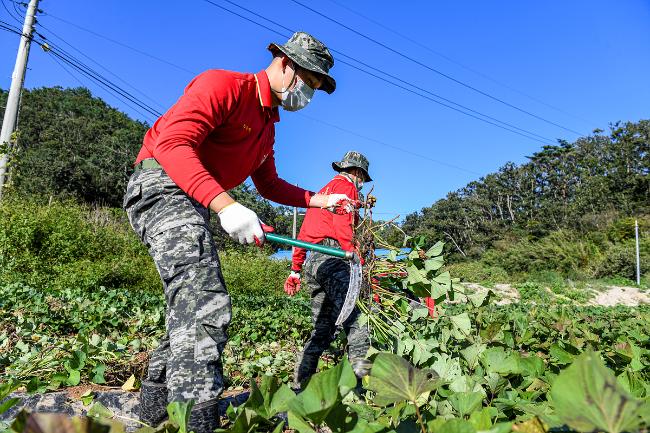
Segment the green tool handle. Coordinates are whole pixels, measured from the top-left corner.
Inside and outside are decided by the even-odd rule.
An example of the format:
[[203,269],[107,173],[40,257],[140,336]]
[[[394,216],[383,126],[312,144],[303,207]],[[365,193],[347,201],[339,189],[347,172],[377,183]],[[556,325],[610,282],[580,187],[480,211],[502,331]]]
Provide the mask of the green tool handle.
[[272,233],[265,233],[266,239],[273,242],[286,245],[302,248],[345,259],[349,260],[353,258],[354,253],[350,251],[345,251],[340,249],[319,244],[316,244]]

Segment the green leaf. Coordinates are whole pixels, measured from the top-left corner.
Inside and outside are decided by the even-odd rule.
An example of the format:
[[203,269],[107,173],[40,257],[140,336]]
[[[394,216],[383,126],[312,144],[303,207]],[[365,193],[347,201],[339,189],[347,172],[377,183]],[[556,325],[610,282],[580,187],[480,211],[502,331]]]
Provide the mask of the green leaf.
[[175,424],[179,426],[179,433],[187,433],[187,426],[190,416],[192,407],[194,406],[194,402],[195,401],[191,400],[187,402],[180,402],[176,401],[171,403],[167,405],[167,411],[169,416],[169,420]]
[[453,333],[455,338],[460,340],[464,340],[470,333],[471,329],[471,321],[469,317],[468,313],[463,313],[453,316],[448,316],[453,326]]
[[71,386],[75,386],[79,384],[80,382],[80,371],[78,370],[70,370],[69,373],[68,377],[65,381],[67,385]]
[[556,343],[553,343],[550,348],[549,353],[556,361],[555,363],[560,365],[569,364],[574,361],[574,356],[562,348]]
[[448,291],[444,286],[435,282],[432,282],[430,292],[425,295],[425,296],[429,296],[438,302],[439,302],[445,298]]
[[446,290],[450,290],[451,288],[451,279],[449,271],[446,271],[435,277],[432,280],[446,288]]
[[316,433],[316,431],[300,416],[296,414],[292,411],[288,411],[288,421],[291,428],[296,430],[300,433]]
[[440,256],[439,257],[435,257],[427,259],[424,262],[424,269],[428,272],[436,271],[441,268],[444,264],[444,257]]
[[532,355],[528,357],[519,357],[519,365],[522,375],[525,376],[538,378],[544,373],[545,369],[545,365],[543,360],[539,357],[535,355]]
[[613,372],[606,367],[598,355],[590,350],[578,356],[572,365],[560,373],[553,384],[550,392],[557,417],[576,431],[588,431],[599,430],[611,433],[618,433],[624,431],[634,431],[639,428],[642,422],[641,417],[643,412],[649,409],[643,401],[635,398],[628,393],[619,385]]
[[515,374],[519,374],[520,370],[519,363],[520,356],[515,352],[506,352],[503,347],[493,347],[484,351],[481,357],[481,361],[487,371],[504,375]]
[[474,293],[466,296],[475,307],[481,307],[487,305],[494,294],[491,289],[486,291],[478,291]]
[[109,419],[114,417],[114,413],[103,405],[103,404],[99,402],[95,402],[90,408],[87,413],[87,417],[104,418],[109,418]]
[[98,384],[102,384],[106,383],[106,381],[104,375],[106,368],[107,367],[103,364],[98,364],[92,369],[92,373],[93,375],[91,379],[92,382]]
[[428,308],[418,306],[412,310],[411,317],[411,321],[416,321],[419,319],[424,318],[428,316]]
[[474,411],[481,407],[483,399],[483,394],[479,392],[458,392],[451,395],[448,400],[454,409],[458,412],[461,417],[464,417]]
[[427,285],[431,283],[426,277],[426,271],[419,269],[413,265],[407,266],[407,279],[408,283],[413,285],[418,284],[422,284]]
[[489,430],[492,426],[492,411],[494,411],[496,416],[497,411],[493,408],[486,407],[479,411],[472,412],[469,418],[469,422],[473,425],[476,430],[479,431]]
[[419,259],[420,258],[419,253],[420,252],[416,249],[412,249],[408,255],[408,259],[413,260]]
[[433,355],[434,349],[438,347],[438,342],[432,339],[428,340],[423,340],[417,339],[413,341],[414,345],[412,358],[415,365],[420,365],[424,363],[430,359]]
[[446,354],[437,355],[437,360],[433,363],[432,368],[436,373],[439,377],[447,382],[450,382],[454,380],[458,377],[462,376],[462,370],[458,358],[454,357],[453,358]]
[[461,354],[466,361],[470,369],[475,369],[478,364],[480,356],[487,348],[486,344],[479,343],[475,343],[461,350]]
[[0,414],[2,414],[20,402],[22,400],[19,398],[10,398],[5,400],[0,403]]
[[438,241],[437,243],[430,248],[425,253],[427,257],[433,257],[441,255],[443,251],[444,245],[443,241]]
[[308,419],[312,422],[317,425],[323,422],[329,413],[341,400],[346,395],[356,386],[356,377],[346,357],[342,362],[334,367],[322,372],[316,374],[311,377],[305,389],[294,398],[288,401],[288,405],[290,412],[294,412],[298,416]]
[[368,389],[376,392],[374,401],[377,405],[384,406],[403,401],[415,403],[419,396],[438,387],[442,382],[433,370],[421,370],[416,368],[404,359],[396,355],[388,353],[380,353],[375,357],[369,377]]
[[476,430],[473,425],[469,422],[465,420],[461,419],[451,419],[441,426],[435,433],[476,433]]
[[90,389],[84,393],[80,396],[80,399],[85,407],[88,405],[93,401],[94,397],[93,391]]

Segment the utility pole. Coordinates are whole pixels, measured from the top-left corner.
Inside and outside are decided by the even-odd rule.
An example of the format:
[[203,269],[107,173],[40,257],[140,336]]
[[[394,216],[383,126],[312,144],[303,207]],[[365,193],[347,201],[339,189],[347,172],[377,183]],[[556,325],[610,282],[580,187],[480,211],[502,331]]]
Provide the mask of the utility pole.
[[[293,210],[293,223],[292,236],[295,240],[297,233],[297,207],[294,207]],[[295,250],[295,247],[292,247],[292,254]]]
[[[297,218],[298,212],[297,207],[293,207],[293,221],[292,236],[295,240],[297,237]],[[292,256],[295,251],[295,247],[292,247]],[[298,187],[298,184],[296,184],[296,187]]]
[[5,109],[2,127],[0,134],[0,144],[3,148],[0,152],[5,152],[0,155],[0,200],[2,197],[2,190],[4,186],[7,172],[8,155],[12,142],[12,136],[16,127],[21,91],[23,86],[28,57],[37,8],[39,0],[30,0],[27,10],[18,49],[15,67],[12,76],[12,80]]
[[640,258],[639,241],[638,220],[635,219],[635,228],[636,250],[636,284],[640,286]]

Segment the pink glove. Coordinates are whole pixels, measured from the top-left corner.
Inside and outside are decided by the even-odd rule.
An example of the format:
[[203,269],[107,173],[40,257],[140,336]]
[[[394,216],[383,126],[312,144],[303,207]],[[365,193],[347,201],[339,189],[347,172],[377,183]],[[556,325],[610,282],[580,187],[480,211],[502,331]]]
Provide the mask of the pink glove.
[[284,290],[286,294],[290,296],[294,296],[300,290],[301,286],[300,274],[292,270],[291,273],[284,283]]

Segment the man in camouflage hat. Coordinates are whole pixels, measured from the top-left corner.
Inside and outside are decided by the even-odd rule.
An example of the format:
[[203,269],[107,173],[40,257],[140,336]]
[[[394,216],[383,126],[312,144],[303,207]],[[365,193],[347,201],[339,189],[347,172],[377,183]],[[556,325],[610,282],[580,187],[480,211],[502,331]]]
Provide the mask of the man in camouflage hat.
[[[311,296],[313,331],[297,361],[294,374],[294,387],[303,387],[309,378],[316,372],[319,358],[335,338],[336,321],[343,306],[350,279],[350,267],[348,261],[312,251],[305,262],[306,249],[295,248],[292,259],[292,270],[284,285],[285,292],[291,297],[301,289],[301,269]],[[299,234],[298,239],[314,243],[319,243],[359,253],[354,238],[354,228],[359,216],[356,212],[341,214],[323,209],[308,209]],[[359,200],[359,193],[364,183],[372,180],[369,174],[369,162],[361,153],[352,151],[346,153],[341,162],[332,162],[332,168],[339,173],[319,191],[324,194],[338,193],[345,194],[354,200]],[[367,374],[368,362],[365,358],[369,347],[369,339],[367,329],[359,320],[360,310],[356,307],[342,325],[347,336],[348,354],[351,364],[358,377]]]
[[234,200],[227,192],[250,176],[262,197],[285,205],[334,209],[350,199],[342,194],[317,194],[294,186],[278,177],[274,160],[275,123],[279,121],[279,105],[289,112],[306,107],[317,88],[331,94],[337,85],[329,73],[334,61],[326,46],[307,33],[298,32],[285,45],[271,44],[268,48],[273,54],[273,60],[267,68],[255,74],[210,69],[194,78],[179,99],[146,133],[124,199],[124,204],[130,223],[149,251],[161,276],[167,305],[166,318],[166,335],[151,356],[147,376],[142,382],[140,412],[141,420],[153,426],[165,420],[167,402],[195,400],[188,427],[196,433],[212,432],[219,424],[217,400],[223,389],[222,364],[221,356],[227,340],[226,330],[231,319],[231,301],[225,286],[216,247],[209,226],[210,210],[218,215],[222,228],[234,239],[243,244],[263,243],[265,239],[260,220],[254,212]]

